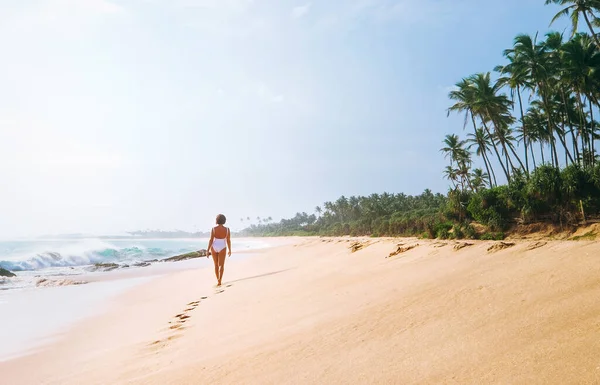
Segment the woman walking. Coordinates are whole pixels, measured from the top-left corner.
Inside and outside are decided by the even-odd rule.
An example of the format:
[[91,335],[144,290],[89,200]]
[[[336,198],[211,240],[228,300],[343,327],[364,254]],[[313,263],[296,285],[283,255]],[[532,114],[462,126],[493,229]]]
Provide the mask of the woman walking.
[[224,226],[226,222],[226,218],[222,213],[216,216],[216,226],[212,228],[211,235],[208,245],[208,252],[212,255],[215,268],[215,274],[218,282],[216,286],[221,286],[224,269],[226,254],[231,256],[231,252],[230,229]]

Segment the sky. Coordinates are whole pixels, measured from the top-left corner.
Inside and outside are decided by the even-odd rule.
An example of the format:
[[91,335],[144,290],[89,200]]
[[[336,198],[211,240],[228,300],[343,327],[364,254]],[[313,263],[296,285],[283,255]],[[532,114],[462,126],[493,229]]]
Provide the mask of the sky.
[[567,21],[548,27],[558,8],[544,5],[544,0],[312,0],[0,0],[0,12],[0,238],[69,233],[107,234],[140,229],[206,230],[213,224],[215,215],[224,212],[232,229],[243,227],[240,218],[273,217],[276,221],[340,197],[384,192],[418,194],[427,188],[445,194],[449,184],[441,174],[447,163],[439,149],[446,133],[463,134],[463,116],[447,115],[448,93],[456,82],[472,73],[490,71],[503,61],[502,54],[517,34],[564,30]]

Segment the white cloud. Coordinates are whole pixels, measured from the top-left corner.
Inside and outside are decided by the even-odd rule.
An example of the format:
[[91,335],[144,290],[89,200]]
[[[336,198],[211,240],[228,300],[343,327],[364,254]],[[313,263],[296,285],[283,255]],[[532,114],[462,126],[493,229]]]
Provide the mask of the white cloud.
[[311,6],[311,2],[301,6],[294,7],[292,11],[292,17],[296,19],[301,18],[308,14],[310,10]]

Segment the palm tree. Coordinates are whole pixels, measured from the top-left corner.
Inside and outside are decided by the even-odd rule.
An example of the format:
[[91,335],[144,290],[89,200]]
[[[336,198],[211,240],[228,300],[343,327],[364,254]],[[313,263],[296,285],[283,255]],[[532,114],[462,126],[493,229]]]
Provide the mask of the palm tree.
[[[469,150],[473,147],[476,146],[475,154],[483,158],[484,164],[487,171],[487,175],[489,179],[489,187],[497,185],[497,181],[489,160],[487,156],[487,152],[489,152],[489,148],[491,144],[491,141],[489,137],[486,133],[483,128],[476,129],[474,134],[472,133],[467,135],[471,138],[466,141],[471,144],[467,147]],[[494,183],[492,183],[492,175],[493,175]],[[491,176],[490,171],[492,172]]]
[[[465,148],[466,141],[460,140],[456,134],[446,135],[446,136],[443,142],[446,146],[439,150],[445,153],[445,158],[450,158],[450,164],[449,169],[453,169],[453,174],[447,174],[448,178],[450,175],[456,179],[460,176],[460,181],[463,191],[465,187],[465,182],[470,185],[470,181],[468,177],[471,160],[470,153]],[[456,170],[452,167],[456,163]]]
[[483,170],[479,168],[475,168],[472,173],[471,176],[471,185],[472,185],[475,192],[477,192],[485,188],[485,179],[489,179],[489,175],[483,172]]
[[556,14],[553,18],[550,24],[552,25],[556,20],[563,16],[570,16],[572,27],[572,33],[571,37],[575,36],[578,30],[579,20],[579,16],[583,16],[593,38],[597,47],[600,49],[600,40],[594,30],[592,22],[597,23],[600,19],[593,13],[600,11],[600,0],[546,0],[544,4],[557,4],[562,6],[567,5],[567,6]]
[[443,142],[446,146],[439,150],[445,153],[445,158],[450,158],[451,166],[455,162],[458,164],[460,160],[467,156],[464,147],[466,141],[459,140],[461,139],[455,134],[446,135],[446,136]]
[[[476,74],[471,77],[475,96],[475,107],[474,111],[480,115],[484,128],[490,137],[494,139],[500,139],[497,134],[503,129],[505,125],[511,124],[514,120],[509,111],[512,104],[507,96],[499,92],[504,83],[500,82],[492,83],[489,72]],[[510,174],[509,170],[515,169],[509,154],[509,150],[525,172],[525,167],[513,148],[503,141],[499,140],[505,154],[505,157],[509,165],[506,169],[507,180],[510,181]],[[495,135],[490,132],[487,123],[492,123]],[[497,156],[502,165],[502,160],[498,152]]]
[[[488,128],[485,124],[485,119],[477,109],[478,107],[478,95],[477,90],[474,85],[474,76],[467,78],[465,78],[456,84],[456,89],[449,93],[449,98],[457,102],[448,109],[448,116],[452,111],[461,112],[465,112],[465,121],[464,126],[465,128],[470,116],[474,131],[478,130],[475,120],[476,116],[481,119],[484,124],[485,129],[489,137],[492,137]],[[501,166],[508,181],[510,178],[508,171],[503,164],[498,150],[494,141],[492,141],[492,145]]]
[[511,91],[511,98],[514,100],[515,91],[518,98],[520,113],[520,119],[523,145],[524,145],[525,163],[527,174],[529,173],[528,147],[530,142],[527,133],[527,129],[524,123],[524,117],[523,102],[520,90],[528,86],[526,73],[517,56],[518,53],[513,50],[504,50],[504,56],[509,60],[509,64],[502,66],[497,66],[495,70],[506,77],[501,77],[498,82],[509,87]]
[[[585,111],[586,107],[582,97],[583,95],[587,99],[590,116],[590,120],[589,135],[585,135],[585,144],[590,150],[591,154],[595,153],[594,141],[593,137],[595,132],[592,101],[597,105],[599,105],[595,95],[600,85],[597,72],[600,68],[600,53],[593,43],[589,35],[580,33],[563,46],[565,69],[568,81],[576,95],[577,104],[580,110],[580,122],[581,126],[585,127],[587,122]],[[593,165],[594,161],[593,157],[589,159],[585,159],[586,163]],[[582,142],[584,137],[582,134]]]
[[549,95],[550,91],[549,78],[549,69],[552,65],[549,61],[548,46],[544,44],[540,44],[536,43],[537,37],[533,38],[529,35],[523,34],[515,36],[513,50],[516,54],[520,64],[525,72],[528,79],[528,88],[540,95],[543,109],[546,115],[547,126],[550,132],[550,136],[551,156],[553,165],[558,166],[558,155],[556,150],[554,134],[555,126],[551,111],[549,104]]
[[444,173],[446,179],[450,180],[452,184],[454,189],[458,188],[457,187],[458,173],[456,169],[454,169],[450,166],[446,166]]

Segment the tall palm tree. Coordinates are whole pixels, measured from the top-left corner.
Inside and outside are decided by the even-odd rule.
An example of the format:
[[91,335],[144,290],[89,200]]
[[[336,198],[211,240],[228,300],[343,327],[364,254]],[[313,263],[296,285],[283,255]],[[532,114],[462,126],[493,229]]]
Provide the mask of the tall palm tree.
[[[573,125],[568,112],[568,99],[567,95],[570,90],[570,84],[566,81],[567,77],[565,69],[563,53],[564,44],[563,41],[563,34],[558,32],[551,32],[546,34],[546,39],[543,43],[547,51],[547,63],[546,68],[548,77],[549,95],[547,102],[549,110],[553,117],[556,133],[565,151],[565,165],[575,162],[567,144],[566,134],[568,125],[573,140]],[[560,128],[557,123],[561,124]]]
[[511,91],[511,97],[514,101],[515,92],[518,99],[520,114],[520,118],[523,146],[524,144],[525,164],[527,174],[529,174],[529,168],[528,149],[530,142],[527,133],[527,128],[524,122],[524,112],[521,91],[524,88],[528,86],[526,73],[517,56],[518,52],[511,50],[504,50],[504,56],[509,60],[509,64],[502,66],[497,66],[495,70],[504,76],[498,79],[499,84],[505,85],[509,87]]
[[[470,116],[474,132],[477,130],[477,125],[475,119],[476,115],[481,120],[487,133],[490,138],[492,137],[491,133],[485,123],[486,119],[480,110],[478,104],[478,94],[480,94],[474,84],[474,78],[476,75],[463,79],[456,84],[456,89],[449,93],[449,98],[455,101],[455,104],[448,109],[448,116],[452,111],[461,112],[465,112],[465,121],[464,126],[465,128]],[[510,180],[510,175],[503,163],[499,152],[495,142],[492,140],[492,146],[502,169],[507,179]]]
[[583,16],[597,47],[600,49],[600,40],[596,34],[593,27],[593,23],[598,22],[599,18],[593,12],[600,12],[600,0],[546,0],[544,4],[557,4],[562,6],[567,5],[567,6],[556,14],[553,18],[550,24],[552,24],[561,17],[570,15],[572,27],[572,37],[578,32],[579,17]]
[[[496,178],[488,158],[487,153],[491,144],[491,140],[483,128],[476,129],[474,135],[473,133],[467,134],[470,138],[466,141],[471,144],[467,147],[469,150],[473,147],[476,147],[475,151],[476,155],[481,156],[483,159],[489,181],[489,186],[491,187],[497,184]],[[492,183],[492,174],[494,179],[494,183]]]
[[521,34],[515,37],[513,50],[516,54],[522,67],[527,75],[530,89],[540,95],[544,111],[546,115],[547,125],[550,132],[550,136],[551,156],[553,165],[558,166],[558,155],[556,149],[554,134],[555,129],[555,125],[549,104],[550,85],[549,82],[549,69],[551,65],[547,51],[548,47],[544,44],[537,44],[537,36],[533,38],[529,35]]
[[[595,153],[594,140],[595,128],[593,116],[593,110],[592,100],[598,106],[598,101],[595,96],[600,85],[597,73],[600,69],[600,52],[593,43],[589,35],[581,33],[579,33],[563,46],[565,66],[565,72],[569,82],[576,95],[577,103],[580,109],[580,123],[587,123],[586,115],[583,109],[588,108],[590,116],[589,133],[585,138],[585,144],[590,150],[590,154]],[[593,157],[585,160],[587,164],[594,164]],[[583,95],[588,100],[587,106],[583,99]]]
[[[474,111],[479,114],[484,127],[492,139],[500,139],[497,134],[504,126],[512,123],[514,119],[509,113],[512,103],[508,97],[504,94],[499,93],[504,83],[500,82],[491,83],[490,71],[486,73],[479,73],[471,76],[472,86],[474,90],[475,106]],[[516,169],[509,154],[509,149],[522,169],[526,171],[525,167],[513,148],[510,147],[506,141],[498,140],[502,147],[508,164],[507,169],[509,170]],[[490,133],[487,123],[492,123],[494,130],[494,135]],[[507,180],[510,181],[510,172],[507,170]],[[500,155],[497,153],[500,162],[502,162]]]

